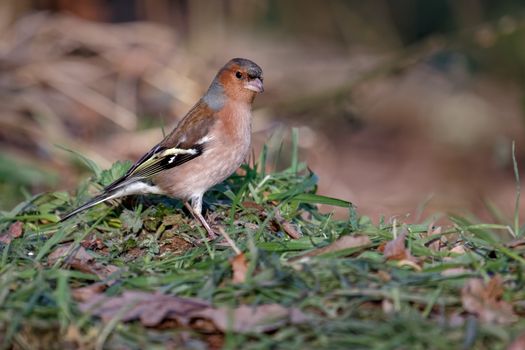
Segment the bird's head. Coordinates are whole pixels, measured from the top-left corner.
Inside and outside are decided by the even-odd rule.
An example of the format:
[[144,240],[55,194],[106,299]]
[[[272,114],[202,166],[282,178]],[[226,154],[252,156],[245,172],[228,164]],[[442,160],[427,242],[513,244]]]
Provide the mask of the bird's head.
[[225,65],[221,71],[221,79],[225,83],[235,88],[244,89],[256,93],[261,93],[264,91],[263,84],[262,69],[255,63],[247,59],[239,58],[234,58]]
[[215,94],[220,93],[231,99],[244,102],[252,103],[256,94],[264,92],[263,83],[262,70],[255,62],[242,58],[234,58],[227,63],[218,73],[211,85],[208,94]]

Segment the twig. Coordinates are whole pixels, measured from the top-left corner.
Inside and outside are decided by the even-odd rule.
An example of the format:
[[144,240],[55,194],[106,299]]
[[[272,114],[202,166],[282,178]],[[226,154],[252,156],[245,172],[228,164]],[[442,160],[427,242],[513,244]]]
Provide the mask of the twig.
[[219,227],[218,230],[219,232],[225,239],[234,251],[236,255],[240,255],[242,253],[235,243],[231,238],[227,232],[221,227]]

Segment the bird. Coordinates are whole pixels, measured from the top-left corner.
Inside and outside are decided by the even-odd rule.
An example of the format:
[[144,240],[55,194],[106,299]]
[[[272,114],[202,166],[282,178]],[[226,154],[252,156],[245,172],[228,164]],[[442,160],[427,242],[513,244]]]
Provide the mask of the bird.
[[97,195],[79,207],[64,215],[60,221],[62,222],[100,203],[126,196],[140,194],[157,194],[170,196],[182,200],[189,211],[203,226],[211,239],[216,237],[215,233],[202,215],[202,203],[204,193],[217,184],[223,181],[237,170],[247,157],[251,146],[251,133],[252,105],[257,94],[264,92],[263,72],[260,66],[246,58],[233,58],[219,70],[206,92],[187,113],[169,134],[133,164],[125,174],[106,187]]

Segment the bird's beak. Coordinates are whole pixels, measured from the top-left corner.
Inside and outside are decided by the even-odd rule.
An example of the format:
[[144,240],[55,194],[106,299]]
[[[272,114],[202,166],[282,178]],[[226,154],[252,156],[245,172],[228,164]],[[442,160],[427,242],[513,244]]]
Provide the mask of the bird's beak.
[[261,79],[259,78],[255,78],[245,83],[244,86],[247,89],[253,91],[257,93],[262,93],[264,90],[263,83]]

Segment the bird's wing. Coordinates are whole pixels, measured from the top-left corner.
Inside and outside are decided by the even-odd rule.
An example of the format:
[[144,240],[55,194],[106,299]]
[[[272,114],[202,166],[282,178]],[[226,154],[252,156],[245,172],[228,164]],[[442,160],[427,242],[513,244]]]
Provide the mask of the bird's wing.
[[115,181],[104,189],[105,192],[112,191],[134,182],[152,177],[163,171],[183,164],[201,155],[205,150],[209,139],[207,136],[211,127],[215,121],[214,114],[203,102],[199,102],[196,106],[192,108],[175,129],[162,141],[148,152],[136,162],[132,166],[125,175]]

